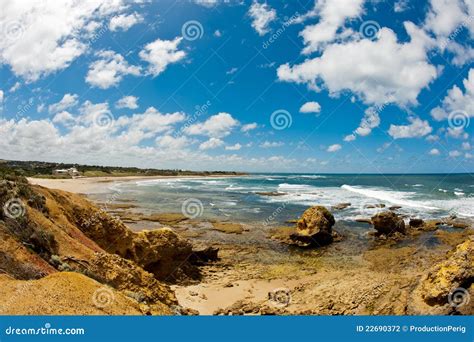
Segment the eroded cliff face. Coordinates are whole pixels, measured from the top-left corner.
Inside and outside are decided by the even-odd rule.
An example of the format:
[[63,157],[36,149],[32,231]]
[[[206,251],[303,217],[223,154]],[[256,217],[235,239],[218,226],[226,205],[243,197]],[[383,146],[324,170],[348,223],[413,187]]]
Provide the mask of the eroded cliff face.
[[[175,295],[167,284],[192,278],[199,278],[199,270],[188,261],[193,252],[191,244],[167,228],[137,233],[131,231],[119,220],[99,209],[82,196],[60,191],[29,185],[24,177],[8,176],[0,180],[0,260],[2,298],[9,298],[0,308],[0,314],[42,314],[46,313],[97,314],[172,314],[180,311]],[[44,305],[35,305],[41,302],[50,303],[49,309],[44,312]],[[105,294],[106,305],[100,303],[101,291]],[[69,285],[74,293],[66,289]],[[56,306],[53,298],[59,301]],[[30,290],[24,291],[26,285]]]

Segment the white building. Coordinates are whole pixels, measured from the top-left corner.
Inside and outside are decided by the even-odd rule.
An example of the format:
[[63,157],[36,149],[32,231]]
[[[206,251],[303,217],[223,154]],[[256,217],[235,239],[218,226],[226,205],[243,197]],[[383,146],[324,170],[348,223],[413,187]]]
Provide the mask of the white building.
[[68,175],[72,177],[76,177],[81,175],[80,174],[78,170],[74,167],[67,169],[59,169],[53,170],[53,175]]

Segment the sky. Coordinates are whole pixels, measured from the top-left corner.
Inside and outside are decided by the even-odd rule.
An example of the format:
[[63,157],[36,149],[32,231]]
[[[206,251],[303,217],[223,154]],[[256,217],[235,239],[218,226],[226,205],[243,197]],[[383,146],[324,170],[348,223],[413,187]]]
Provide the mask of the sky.
[[3,0],[0,15],[0,159],[33,160],[101,165],[203,170],[231,170],[253,172],[362,173],[453,173],[474,171],[474,67],[474,4],[473,0],[381,1],[372,0],[220,1],[214,0],[160,1],[86,0],[35,0],[25,1]]

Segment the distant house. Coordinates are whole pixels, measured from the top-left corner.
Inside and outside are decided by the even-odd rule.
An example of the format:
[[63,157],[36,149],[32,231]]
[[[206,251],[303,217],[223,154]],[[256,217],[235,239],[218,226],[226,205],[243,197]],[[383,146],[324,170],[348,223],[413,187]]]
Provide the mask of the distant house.
[[81,175],[80,174],[78,170],[74,167],[67,169],[59,169],[53,170],[53,175],[68,175],[72,177],[76,177]]

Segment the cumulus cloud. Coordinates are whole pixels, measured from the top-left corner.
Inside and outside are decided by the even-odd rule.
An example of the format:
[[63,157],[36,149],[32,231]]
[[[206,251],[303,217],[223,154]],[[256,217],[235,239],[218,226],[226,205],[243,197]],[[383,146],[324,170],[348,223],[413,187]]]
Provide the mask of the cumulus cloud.
[[223,145],[224,143],[221,139],[217,138],[210,138],[210,139],[204,142],[199,145],[199,149],[202,150],[214,149],[219,147]]
[[92,31],[101,25],[90,26],[92,22],[101,21],[107,17],[125,9],[123,0],[71,1],[36,0],[28,1],[4,0],[2,4],[2,11],[0,11],[0,27],[5,28],[14,23],[18,29],[0,40],[0,63],[9,65],[14,73],[30,82],[36,80],[41,77],[63,69],[69,66],[71,62],[86,51],[87,43],[87,27]]
[[467,78],[463,80],[464,92],[456,84],[452,87],[442,101],[441,105],[431,110],[431,116],[436,120],[440,121],[448,118],[451,112],[454,115],[459,115],[459,119],[466,119],[474,116],[474,69],[470,69]]
[[462,153],[457,150],[453,150],[449,152],[449,156],[453,158],[456,158],[462,155]]
[[183,59],[187,55],[184,51],[177,49],[182,40],[182,37],[178,37],[173,40],[164,40],[158,39],[146,45],[139,53],[140,58],[145,61],[149,63],[147,72],[154,77],[158,76],[160,74],[166,69],[169,64],[175,63]]
[[236,143],[236,144],[228,146],[225,147],[225,150],[236,151],[241,149],[242,147],[242,145],[238,143]]
[[280,147],[284,145],[284,143],[280,141],[272,141],[274,142],[268,141],[266,141],[261,144],[260,143],[260,147],[265,148],[271,148]]
[[431,155],[435,156],[440,155],[440,151],[438,149],[434,148],[429,151],[429,155]]
[[356,140],[356,138],[355,134],[350,134],[346,136],[345,136],[343,140],[346,142],[350,142]]
[[138,102],[138,97],[132,96],[124,96],[116,102],[115,106],[119,109],[125,108],[132,109],[137,109],[138,107],[137,100]]
[[315,91],[320,91],[322,86],[327,88],[331,96],[337,96],[342,92],[348,90],[353,92],[364,102],[369,105],[382,105],[388,103],[396,103],[401,106],[417,104],[417,97],[421,90],[429,85],[437,76],[437,68],[429,63],[426,51],[431,42],[430,38],[420,29],[410,22],[406,22],[404,26],[411,39],[409,42],[398,43],[396,34],[388,28],[383,28],[379,31],[380,35],[377,40],[364,39],[328,45],[320,57],[309,59],[300,64],[292,66],[285,64],[279,67],[277,73],[279,80],[307,85]]
[[250,7],[248,13],[252,20],[252,26],[257,32],[261,37],[270,31],[268,27],[271,22],[275,20],[277,16],[275,10],[270,7],[267,3],[261,3],[254,1]]
[[332,144],[334,145],[330,145],[327,149],[327,152],[334,152],[338,151],[343,147],[339,144]]
[[129,75],[140,76],[140,68],[136,66],[130,65],[128,63],[123,56],[110,50],[97,52],[96,56],[100,58],[90,65],[86,78],[86,82],[93,86],[106,89],[112,86],[116,86],[123,78],[124,76]]
[[[363,117],[359,126],[355,131],[356,134],[362,136],[366,136],[370,134],[374,128],[378,127],[380,124],[380,119],[379,114],[376,108],[372,107],[369,107],[364,113],[364,117]],[[352,137],[348,138],[352,140]]]
[[302,113],[318,113],[321,111],[321,107],[319,103],[314,101],[309,101],[311,102],[307,102],[302,105],[299,110]]
[[126,14],[122,14],[115,16],[110,19],[109,25],[109,29],[112,31],[117,31],[119,30],[126,31],[134,25],[138,23],[143,21],[143,19],[140,15],[136,13],[133,13],[128,15]]
[[432,128],[428,121],[422,120],[418,118],[409,117],[410,125],[390,125],[389,132],[388,130],[389,135],[395,139],[406,138],[422,137],[427,135],[432,132]]
[[406,11],[409,7],[409,0],[399,0],[394,3],[394,10],[396,13],[400,13]]
[[191,135],[204,135],[215,138],[221,138],[229,135],[234,128],[239,125],[239,122],[235,119],[228,113],[222,112],[208,118],[207,120],[201,123],[197,123],[189,126],[184,129],[184,133]]
[[76,94],[72,94],[68,93],[63,96],[63,97],[59,102],[49,105],[48,109],[50,113],[55,113],[60,112],[73,107],[77,105],[79,101],[78,100],[78,95]]
[[257,128],[257,123],[248,123],[250,124],[245,124],[241,127],[241,131],[243,132],[247,132],[251,130],[253,130]]
[[338,31],[344,24],[346,20],[357,17],[362,13],[364,0],[339,0],[335,1],[331,0],[322,0],[316,2],[313,13],[318,13],[319,17],[319,20],[317,24],[306,26],[300,34],[302,37],[306,46],[303,51],[303,53],[308,54],[318,50],[327,43],[331,42],[336,38]]
[[165,136],[158,137],[156,140],[156,144],[159,148],[167,150],[173,150],[171,151],[180,150],[186,148],[187,146],[190,142],[188,138],[184,136],[176,137],[171,136],[173,135],[163,135]]

